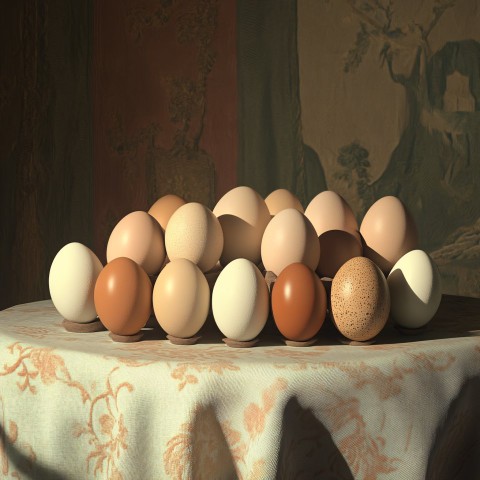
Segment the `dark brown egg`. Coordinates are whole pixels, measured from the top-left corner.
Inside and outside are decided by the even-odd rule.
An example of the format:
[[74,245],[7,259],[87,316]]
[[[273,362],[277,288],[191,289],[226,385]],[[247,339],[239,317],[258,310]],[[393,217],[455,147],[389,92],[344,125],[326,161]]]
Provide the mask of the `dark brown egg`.
[[317,275],[308,267],[301,263],[294,263],[283,269],[275,282],[272,292],[272,313],[278,329],[286,339],[296,341],[307,341],[316,335],[322,326],[325,319],[327,303],[325,288]]
[[94,296],[94,301],[97,313],[101,321],[109,331],[117,335],[133,335],[139,332],[145,325],[152,311],[152,285],[145,271],[134,261],[125,257],[119,257],[107,264],[100,273],[95,285]]

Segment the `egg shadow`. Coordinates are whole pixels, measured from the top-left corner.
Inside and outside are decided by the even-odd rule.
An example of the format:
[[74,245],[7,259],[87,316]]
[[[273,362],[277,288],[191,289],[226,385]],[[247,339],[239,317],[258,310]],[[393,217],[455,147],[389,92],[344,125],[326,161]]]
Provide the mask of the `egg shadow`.
[[458,395],[452,402],[445,417],[437,429],[432,447],[429,455],[425,480],[467,480],[480,478],[480,410],[477,403],[480,398],[480,377],[469,378],[462,386]]
[[368,258],[374,262],[382,271],[387,278],[389,272],[393,266],[390,261],[381,255],[375,250],[370,247],[366,242],[359,230],[358,233],[362,244],[363,256]]
[[336,445],[329,431],[316,417],[310,409],[303,408],[295,395],[287,403],[283,412],[281,440],[277,465],[277,470],[275,478],[279,480],[302,479],[308,480],[312,478],[353,480],[354,477],[345,459]]

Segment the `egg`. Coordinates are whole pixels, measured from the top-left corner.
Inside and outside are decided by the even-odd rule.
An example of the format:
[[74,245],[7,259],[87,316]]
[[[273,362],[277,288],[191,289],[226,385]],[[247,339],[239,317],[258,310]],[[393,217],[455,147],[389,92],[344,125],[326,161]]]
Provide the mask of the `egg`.
[[79,323],[87,323],[96,319],[97,315],[94,302],[94,287],[103,265],[95,254],[86,246],[77,242],[73,242],[62,247],[53,259],[49,273],[49,289],[52,301],[58,312],[67,320]]
[[206,277],[194,263],[186,259],[176,259],[167,264],[158,277],[153,290],[153,307],[156,318],[161,327],[170,335],[181,338],[193,337],[205,323],[209,311],[210,299],[210,289]]
[[294,208],[304,214],[304,209],[299,199],[292,193],[286,189],[277,189],[269,194],[265,199],[265,202],[272,217],[281,211],[288,208]]
[[212,296],[212,309],[215,322],[222,333],[229,339],[245,342],[256,338],[265,326],[269,312],[269,294],[265,280],[257,266],[247,259],[240,258],[232,261],[221,271],[214,285]]
[[310,220],[319,236],[323,233],[329,230],[343,230],[352,232],[358,230],[358,224],[352,210],[344,198],[335,192],[326,190],[320,193],[313,198],[308,205],[305,211],[305,216]]
[[156,219],[165,232],[167,225],[170,218],[173,214],[178,208],[186,203],[184,199],[176,195],[172,194],[168,194],[159,198],[150,208],[147,212]]
[[362,256],[363,250],[361,239],[358,231],[353,231],[349,232],[342,230],[328,230],[319,236],[320,251],[322,252],[316,271],[320,277],[333,278],[341,266],[353,257]]
[[435,314],[439,307],[442,295],[441,278],[438,268],[430,256],[422,250],[416,249],[407,253],[396,262],[387,278],[387,282],[390,290],[391,304],[391,315],[395,323],[402,327],[409,328],[420,328],[427,324]]
[[364,251],[364,255],[374,261],[382,270],[386,275],[390,271],[394,264],[406,253],[418,247],[418,239],[417,230],[413,219],[406,207],[399,198],[392,196],[385,196],[376,201],[369,209],[366,213],[361,224],[360,231],[365,243]]
[[334,322],[339,331],[348,339],[361,342],[370,340],[380,333],[388,320],[390,308],[390,297],[389,290],[385,276],[376,264],[366,257],[355,257],[346,262],[338,271],[333,279],[331,287],[331,311]]
[[312,269],[301,263],[295,263],[286,267],[277,278],[272,291],[272,314],[278,329],[286,339],[301,342],[309,340],[317,334],[324,322],[326,314],[327,304],[326,292],[322,282]]
[[320,254],[320,245],[314,227],[305,215],[292,207],[281,211],[271,219],[265,230],[261,244],[261,256],[264,267],[267,271],[271,271],[278,276],[284,268],[293,263],[303,263],[313,270],[315,270],[319,262]]
[[236,258],[244,258],[256,264],[260,263],[262,236],[271,217],[267,206],[263,198],[252,188],[245,186],[239,186],[226,193],[218,202],[213,211],[220,223],[224,234],[224,245],[220,260],[223,267]]
[[94,291],[94,300],[98,315],[103,325],[115,335],[126,336],[135,335],[144,327],[151,313],[152,307],[152,285],[147,274],[135,261],[125,257],[119,257],[108,263],[99,274]]
[[135,211],[127,215],[120,220],[114,228],[109,238],[107,246],[107,263],[119,257],[126,257],[132,259],[142,267],[148,275],[155,275],[160,271],[165,259],[165,253],[164,236],[161,228],[158,222],[150,215],[143,211]]
[[181,258],[189,260],[196,264],[202,272],[210,271],[217,263],[220,257],[223,247],[223,233],[219,221],[211,211],[205,206],[196,202],[192,202],[179,207],[173,214],[169,220],[165,234],[165,243],[168,256],[171,261]]

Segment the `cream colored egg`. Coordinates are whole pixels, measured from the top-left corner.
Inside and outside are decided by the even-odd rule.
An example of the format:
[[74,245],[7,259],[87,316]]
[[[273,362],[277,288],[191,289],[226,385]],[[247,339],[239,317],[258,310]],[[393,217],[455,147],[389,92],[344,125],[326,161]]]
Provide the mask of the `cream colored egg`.
[[262,261],[264,266],[267,271],[271,271],[278,276],[284,268],[293,263],[303,263],[311,269],[315,270],[319,262],[320,254],[320,243],[314,228],[310,221],[306,218],[304,214],[293,208],[289,208],[279,212],[272,219],[266,228],[262,239],[261,250]]
[[429,322],[435,314],[440,304],[442,293],[440,272],[432,259],[426,252],[417,249],[407,253],[398,260],[392,269],[387,280],[390,291],[391,303],[391,314],[393,319],[398,325],[408,328],[420,328]]
[[192,261],[185,259],[176,259],[167,264],[157,278],[153,291],[153,306],[155,315],[159,324],[168,334],[181,338],[188,338],[194,336],[204,324],[208,314],[210,302],[210,290],[206,277]]
[[181,258],[185,258],[196,264],[202,272],[206,272],[212,269],[217,263],[220,257],[223,247],[223,234],[222,229],[218,220],[212,212],[205,206],[199,203],[193,202],[179,207],[170,218],[165,234],[165,243],[168,256],[171,261]]
[[289,208],[293,208],[297,210],[302,213],[304,213],[304,209],[299,199],[292,193],[286,189],[277,189],[269,194],[265,199],[265,202],[268,208],[271,215],[273,216],[285,209]]
[[111,262],[114,258],[127,257],[134,261],[145,270],[148,275],[155,275],[160,271],[165,259],[165,252],[164,237],[161,226],[152,216],[143,211],[135,211],[127,215],[120,220],[113,230],[109,238],[107,246],[107,262]]
[[348,261],[339,269],[332,282],[331,289],[331,309],[334,322],[339,331],[350,340],[359,341],[367,341],[378,335],[385,325],[388,319],[390,308],[390,295],[386,279],[382,272],[376,264],[367,258],[363,257],[354,257]]
[[358,230],[358,224],[351,208],[345,200],[345,199],[335,192],[326,190],[320,193],[311,200],[305,211],[305,216],[310,220],[319,236],[325,232],[331,230],[335,230],[354,231]]
[[248,341],[256,338],[265,326],[269,312],[269,294],[265,280],[260,271],[253,263],[245,259],[235,259],[222,270],[215,283],[212,296],[212,309],[215,322],[222,333],[229,339],[240,341]]
[[267,206],[263,198],[252,188],[245,186],[240,186],[229,191],[219,200],[213,211],[220,223],[224,234],[224,245],[220,261],[222,265],[226,265],[231,261],[237,258],[245,258],[256,264],[260,263],[262,236],[271,217]]
[[49,289],[53,304],[59,313],[67,320],[79,323],[87,323],[94,320],[97,316],[94,301],[94,290],[96,281],[103,267],[99,259],[89,248],[78,242],[74,242],[66,245],[59,251],[52,262],[49,274]]

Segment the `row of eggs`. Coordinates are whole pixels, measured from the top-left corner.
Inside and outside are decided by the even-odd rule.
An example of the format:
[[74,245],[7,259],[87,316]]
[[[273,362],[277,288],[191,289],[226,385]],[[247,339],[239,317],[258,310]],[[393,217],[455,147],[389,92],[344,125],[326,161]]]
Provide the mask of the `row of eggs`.
[[[265,268],[278,276],[272,295],[272,313],[279,329],[288,339],[303,341],[322,326],[326,296],[319,276],[333,278],[331,306],[335,324],[344,335],[354,340],[363,340],[374,336],[383,328],[389,313],[392,296],[392,314],[399,324],[415,328],[427,322],[436,311],[441,294],[438,271],[427,253],[417,250],[405,255],[416,247],[415,226],[403,204],[396,197],[385,197],[374,204],[366,214],[359,231],[353,212],[342,197],[326,190],[315,197],[304,212],[299,200],[286,190],[277,190],[264,200],[249,187],[237,187],[226,194],[212,211],[197,203],[187,203],[172,194],[162,197],[148,212],[133,212],[122,219],[113,230],[107,246],[107,264],[104,268],[91,250],[78,243],[66,245],[56,256],[51,267],[49,281],[52,299],[58,311],[66,318],[75,322],[90,322],[97,316],[112,333],[131,336],[144,326],[153,308],[160,325],[173,337],[191,337],[201,328],[207,316],[211,299],[213,314],[219,328],[227,337],[240,341],[250,340],[262,330],[269,312],[268,289],[257,264],[262,261]],[[222,267],[211,296],[204,273]],[[310,306],[293,292],[318,292],[310,298]],[[361,304],[373,306],[365,318],[360,316]],[[397,261],[389,277],[390,289],[386,288],[385,276]],[[160,272],[153,288],[148,276]],[[355,333],[355,324],[365,326]],[[301,322],[313,324],[308,328],[302,327]],[[314,309],[315,315],[301,314]],[[373,318],[378,326],[372,327]]]

